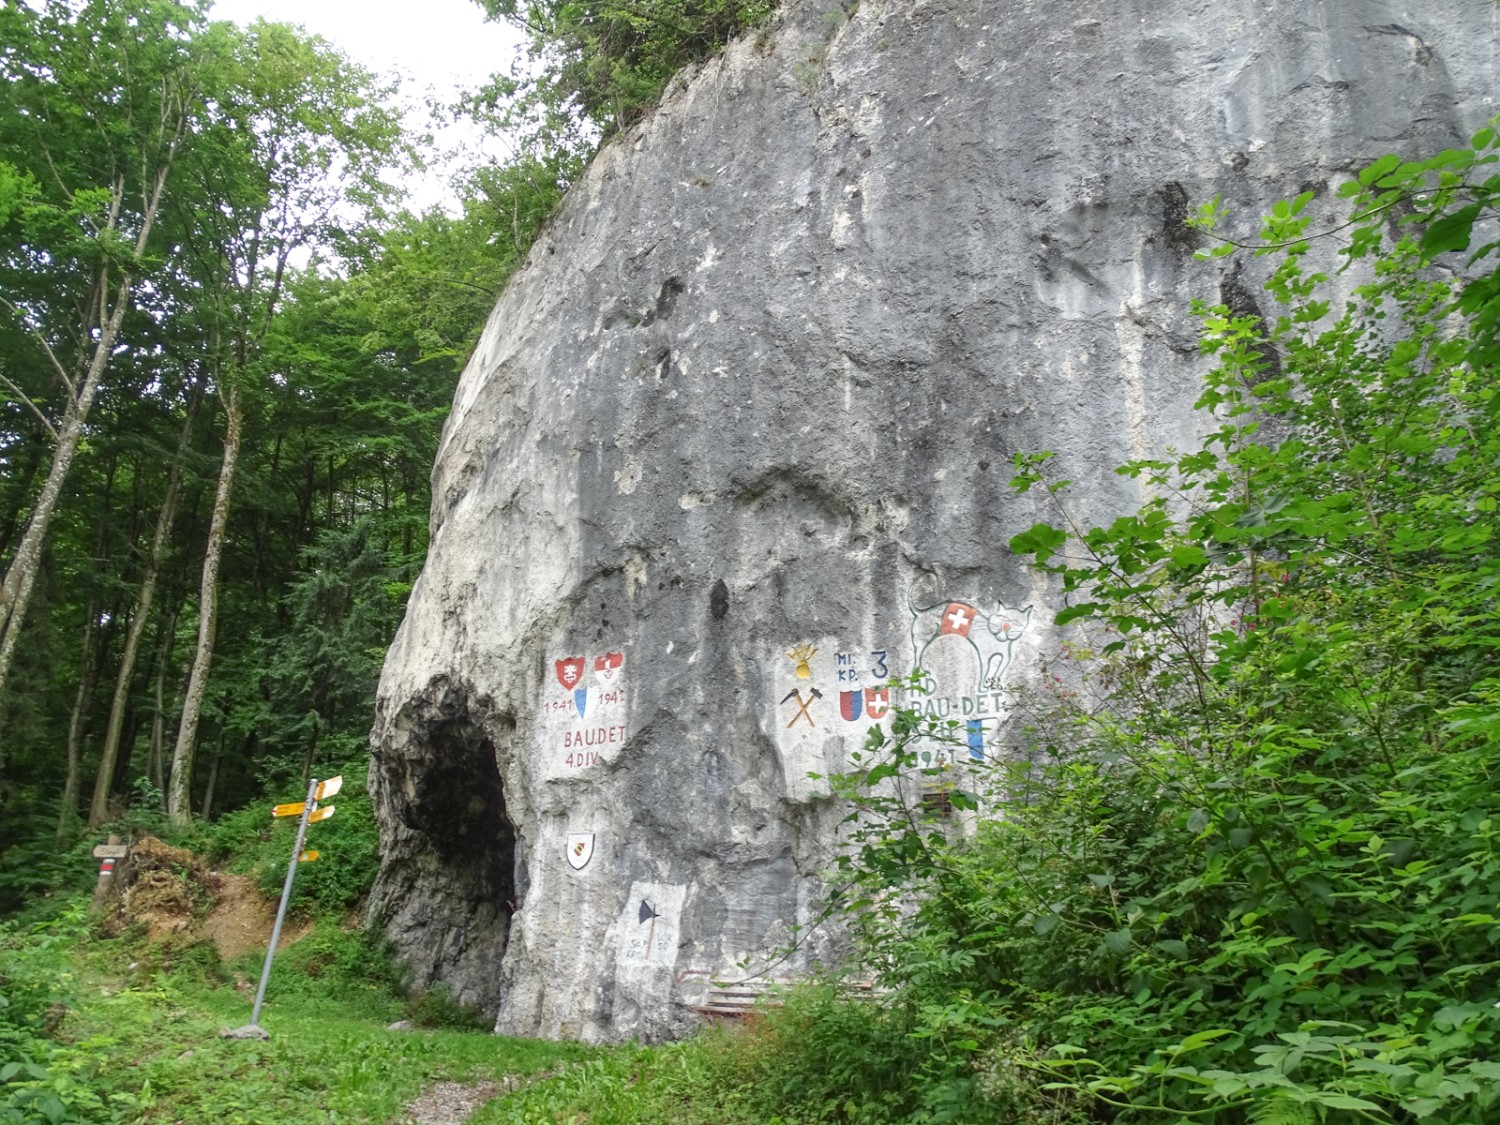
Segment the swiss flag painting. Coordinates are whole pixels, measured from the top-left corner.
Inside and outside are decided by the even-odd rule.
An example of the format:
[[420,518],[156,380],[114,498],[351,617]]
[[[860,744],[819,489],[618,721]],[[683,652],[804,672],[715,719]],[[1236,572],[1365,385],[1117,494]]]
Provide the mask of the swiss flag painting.
[[967,638],[971,627],[978,615],[974,607],[963,603],[953,602],[946,607],[943,614],[940,635],[955,635]]
[[581,657],[574,657],[555,661],[555,669],[557,677],[562,687],[570,691],[578,687],[581,681],[584,670],[585,660]]
[[623,653],[614,652],[601,655],[595,658],[594,665],[594,673],[597,679],[603,684],[609,684],[620,671],[623,665]]

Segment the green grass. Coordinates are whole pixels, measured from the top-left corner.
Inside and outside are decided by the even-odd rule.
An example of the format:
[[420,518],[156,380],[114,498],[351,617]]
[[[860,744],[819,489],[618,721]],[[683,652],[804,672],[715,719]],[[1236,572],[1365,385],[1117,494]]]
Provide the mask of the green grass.
[[[470,1081],[536,1073],[592,1058],[599,1051],[582,1045],[504,1038],[473,1030],[388,1031],[386,1025],[407,1015],[407,1004],[393,994],[332,971],[314,979],[291,956],[277,962],[275,990],[260,1016],[270,1041],[221,1039],[219,1029],[248,1024],[252,1002],[225,982],[229,976],[202,943],[179,946],[174,956],[134,939],[82,939],[67,949],[53,980],[67,1012],[55,1030],[55,1045],[37,1072],[38,1094],[56,1093],[66,1110],[58,1122],[213,1122],[228,1125],[388,1122],[427,1084],[440,1079]],[[363,940],[334,928],[324,947]],[[92,1096],[71,1096],[74,1088],[86,1089]]]
[[396,1114],[428,1082],[439,1079],[465,1081],[536,1072],[589,1053],[573,1045],[505,1039],[477,1032],[441,1031],[391,1032],[363,1007],[352,1013],[340,997],[309,993],[266,1007],[260,1022],[273,1036],[268,1042],[219,1039],[218,1028],[248,1023],[249,1004],[235,993],[223,991],[138,989],[129,1003],[106,1006],[119,1044],[113,1053],[117,1063],[128,1063],[130,1084],[139,1089],[149,1084],[151,1106],[143,1121],[212,1121],[241,1125],[278,1125],[283,1122],[380,1122]]
[[[244,993],[259,977],[259,952],[222,965],[211,943],[184,935],[148,943],[137,929],[109,938],[89,933],[79,906],[55,923],[25,928],[0,927],[0,995],[14,1002],[0,1009],[0,1057],[15,1045],[27,1063],[9,1073],[0,1065],[0,1125],[46,1120],[55,1125],[141,1125],[211,1122],[228,1125],[393,1122],[424,1086],[443,1079],[465,1082],[535,1077],[517,1090],[491,1100],[471,1117],[473,1125],[797,1125],[818,1121],[886,1121],[889,1117],[861,1117],[827,1088],[838,1058],[814,1049],[796,1003],[737,1028],[668,1046],[600,1048],[571,1043],[500,1038],[473,1027],[473,1015],[441,993],[405,1000],[390,987],[396,977],[379,942],[329,916],[278,956],[261,1022],[269,1041],[221,1039],[219,1031],[248,1024],[252,1002]],[[400,1019],[445,1023],[443,1028],[387,1031]]]

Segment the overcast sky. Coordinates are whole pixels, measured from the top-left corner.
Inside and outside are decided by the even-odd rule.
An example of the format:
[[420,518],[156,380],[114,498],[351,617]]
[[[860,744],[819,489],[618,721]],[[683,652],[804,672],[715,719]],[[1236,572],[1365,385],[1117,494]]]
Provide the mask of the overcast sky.
[[[247,24],[257,17],[297,24],[330,41],[352,58],[379,72],[399,72],[406,80],[402,89],[413,102],[429,92],[446,99],[462,88],[476,87],[494,73],[508,71],[519,41],[506,25],[486,22],[478,3],[468,0],[334,0],[216,0],[211,16]],[[503,140],[449,131],[438,139],[449,145],[462,144],[476,156],[481,152],[497,156],[506,152]],[[453,201],[446,191],[446,176],[440,168],[414,191],[414,204],[420,208],[441,200]]]

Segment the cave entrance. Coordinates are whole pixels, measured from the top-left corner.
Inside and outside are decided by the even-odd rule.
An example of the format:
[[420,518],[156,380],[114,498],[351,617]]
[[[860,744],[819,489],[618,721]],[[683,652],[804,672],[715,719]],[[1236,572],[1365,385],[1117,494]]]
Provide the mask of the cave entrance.
[[480,725],[462,708],[455,708],[416,732],[423,753],[408,760],[403,819],[411,833],[404,845],[413,878],[407,887],[422,899],[421,918],[410,918],[416,947],[406,950],[427,984],[441,980],[450,984],[455,998],[493,1012],[499,1007],[499,972],[519,894],[516,881],[518,837],[509,812],[498,764],[496,738],[505,752],[515,724],[505,719]]
[[493,740],[465,723],[449,721],[436,725],[428,739],[430,757],[411,807],[411,826],[427,837],[432,850],[450,874],[466,873],[475,898],[487,899],[508,907],[515,897],[514,877],[516,834],[508,813]]

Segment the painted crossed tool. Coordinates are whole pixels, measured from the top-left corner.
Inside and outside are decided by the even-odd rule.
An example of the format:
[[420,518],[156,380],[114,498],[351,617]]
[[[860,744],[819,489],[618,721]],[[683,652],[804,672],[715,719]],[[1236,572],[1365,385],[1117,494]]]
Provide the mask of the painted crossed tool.
[[810,727],[817,727],[808,710],[812,702],[823,698],[822,692],[815,688],[811,688],[809,696],[805,701],[802,697],[800,689],[795,689],[787,694],[780,703],[783,704],[794,698],[798,705],[798,711],[787,724],[788,729],[800,718],[805,718]]

